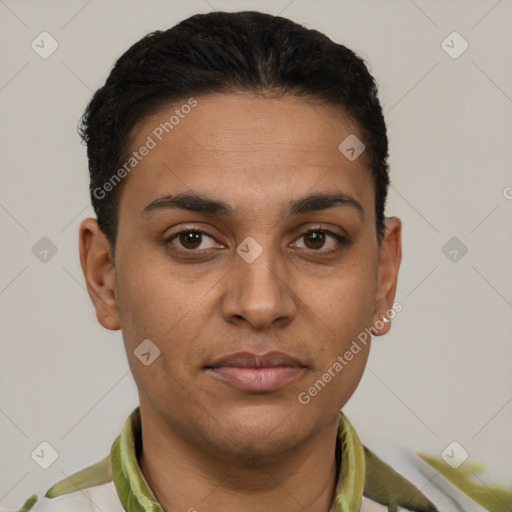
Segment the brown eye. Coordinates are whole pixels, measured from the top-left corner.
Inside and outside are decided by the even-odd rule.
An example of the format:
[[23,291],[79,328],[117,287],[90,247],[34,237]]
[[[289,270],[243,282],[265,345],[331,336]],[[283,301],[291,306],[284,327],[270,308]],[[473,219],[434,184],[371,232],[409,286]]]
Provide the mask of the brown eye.
[[200,230],[195,230],[189,229],[176,233],[164,241],[175,247],[177,250],[193,252],[201,252],[201,250],[207,250],[213,248],[214,245],[204,247],[200,247],[205,243],[206,239],[214,240],[212,236],[205,232]]
[[[337,249],[341,246],[346,246],[350,243],[347,238],[329,230],[321,229],[313,229],[302,234],[299,239],[304,239],[304,247],[302,248],[310,249],[317,252],[331,252]],[[325,246],[330,238],[333,242],[326,248]],[[322,251],[319,249],[325,249]]]
[[180,242],[185,248],[190,249],[196,249],[200,246],[202,234],[197,232],[191,232],[183,232],[179,234],[178,238]]
[[317,231],[312,231],[304,235],[308,248],[315,249],[321,249],[325,242],[325,233]]

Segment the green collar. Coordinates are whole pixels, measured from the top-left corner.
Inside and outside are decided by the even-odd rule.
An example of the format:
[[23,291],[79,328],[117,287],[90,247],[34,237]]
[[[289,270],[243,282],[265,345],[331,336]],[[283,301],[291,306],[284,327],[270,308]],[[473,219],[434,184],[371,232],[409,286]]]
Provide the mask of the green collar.
[[[141,430],[140,407],[137,407],[127,419],[120,434],[113,443],[110,456],[112,471],[112,477],[122,504],[126,512],[164,512],[141,471],[137,458],[137,443],[141,443]],[[337,484],[335,501],[328,512],[351,512],[359,509],[361,503],[365,478],[365,457],[364,450],[354,429],[346,417],[340,411],[338,433],[341,449],[341,467]]]
[[[370,500],[386,506],[390,512],[396,512],[398,507],[417,512],[437,512],[436,507],[415,486],[378,457],[366,447],[362,446],[350,422],[340,412],[336,453],[336,460],[340,468],[335,498],[329,512],[353,512],[359,509],[363,495]],[[121,433],[113,443],[110,455],[97,463],[82,470],[53,485],[45,494],[45,498],[54,498],[113,481],[124,509],[128,512],[163,512],[161,507],[141,471],[137,460],[142,447],[140,411],[138,406],[127,419]],[[28,512],[37,500],[37,495],[32,495],[19,512]]]

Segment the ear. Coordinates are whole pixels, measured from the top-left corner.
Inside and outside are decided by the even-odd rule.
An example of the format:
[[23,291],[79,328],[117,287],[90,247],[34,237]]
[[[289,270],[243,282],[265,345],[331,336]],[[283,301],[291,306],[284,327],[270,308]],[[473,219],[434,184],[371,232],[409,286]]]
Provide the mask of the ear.
[[[373,330],[376,331],[375,335],[378,336],[385,334],[390,330],[391,325],[391,321],[389,317],[389,310],[394,311],[393,307],[397,284],[398,273],[402,257],[401,236],[401,222],[399,218],[395,217],[391,217],[385,219],[385,232],[379,250],[378,273],[378,279],[375,308],[373,322]],[[383,320],[384,317],[387,321]]]
[[96,316],[99,323],[107,329],[112,330],[121,329],[116,301],[115,280],[115,271],[111,248],[107,238],[98,226],[96,219],[88,218],[81,222],[79,230],[79,242],[80,262],[85,279],[89,295],[96,310]]

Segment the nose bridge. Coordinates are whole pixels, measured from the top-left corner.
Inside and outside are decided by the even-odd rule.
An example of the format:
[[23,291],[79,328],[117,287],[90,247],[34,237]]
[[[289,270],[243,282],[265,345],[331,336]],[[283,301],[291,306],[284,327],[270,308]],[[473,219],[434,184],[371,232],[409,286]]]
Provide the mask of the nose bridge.
[[246,238],[237,248],[237,252],[242,261],[238,262],[238,267],[240,268],[242,276],[245,276],[245,286],[251,288],[259,283],[262,285],[274,284],[274,281],[278,279],[276,276],[279,265],[277,252],[272,245],[271,235],[266,234],[264,235],[256,235],[257,239],[251,236]]
[[292,316],[294,309],[294,302],[289,288],[286,284],[285,268],[280,259],[279,249],[274,247],[271,235],[267,233],[247,237],[239,245],[236,250],[239,260],[234,267],[230,289],[226,298],[224,314],[230,317],[242,317],[255,327],[262,328],[279,318]]

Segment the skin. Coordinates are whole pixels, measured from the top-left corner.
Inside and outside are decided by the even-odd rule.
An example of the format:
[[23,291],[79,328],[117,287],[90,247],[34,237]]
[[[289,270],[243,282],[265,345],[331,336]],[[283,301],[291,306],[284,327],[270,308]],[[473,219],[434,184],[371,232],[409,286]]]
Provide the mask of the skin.
[[[85,219],[80,226],[80,258],[87,286],[100,324],[109,330],[121,329],[131,371],[139,390],[143,451],[138,464],[165,511],[196,509],[200,512],[224,510],[327,512],[334,498],[337,475],[334,452],[340,411],[355,390],[366,366],[370,342],[305,406],[296,399],[299,393],[308,390],[365,329],[375,324],[381,314],[392,308],[401,258],[401,221],[395,217],[387,218],[385,235],[379,247],[375,230],[374,185],[364,153],[352,163],[337,148],[351,132],[363,139],[356,124],[337,108],[294,97],[262,98],[246,92],[197,96],[198,105],[130,172],[121,192],[115,262],[108,242],[94,219]],[[278,349],[300,360],[307,368],[282,388],[267,392],[248,392],[231,386],[204,368],[216,358],[242,349],[256,354]],[[189,191],[197,192],[229,203],[235,211],[233,218],[178,209],[159,209],[143,215],[144,208],[158,197]],[[365,208],[362,216],[355,207],[343,205],[281,219],[281,211],[290,201],[311,193],[340,191],[351,195]],[[130,148],[136,151],[159,124],[168,120],[177,106],[172,104],[140,122],[134,129]],[[147,367],[134,356],[134,349],[147,337],[162,351],[159,357]],[[250,264],[235,249],[248,235],[255,239],[264,251]],[[306,234],[311,230],[328,229],[348,238],[349,244],[343,247],[327,233],[323,245]],[[164,243],[172,235],[191,228],[209,232],[194,245],[183,236]],[[390,322],[377,331],[377,336],[389,332]]]

